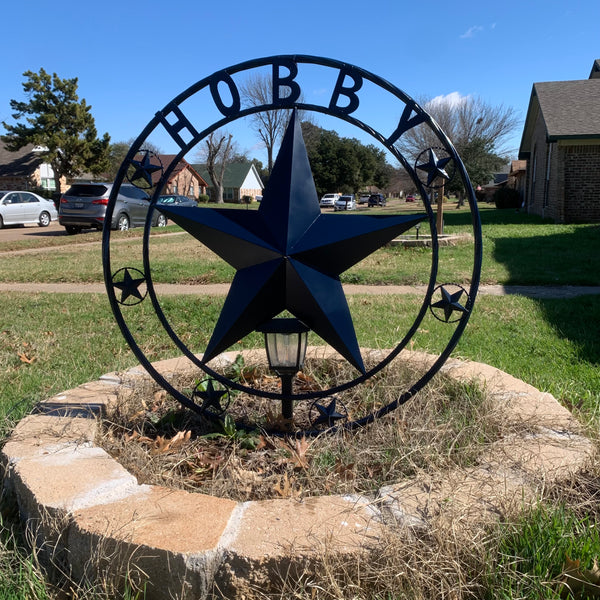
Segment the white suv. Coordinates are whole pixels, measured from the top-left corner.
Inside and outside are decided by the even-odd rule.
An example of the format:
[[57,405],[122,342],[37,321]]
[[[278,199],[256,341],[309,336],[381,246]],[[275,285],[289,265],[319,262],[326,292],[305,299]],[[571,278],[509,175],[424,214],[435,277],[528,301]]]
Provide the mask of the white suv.
[[335,201],[340,198],[340,194],[336,193],[328,193],[323,196],[320,201],[320,205],[321,207],[328,206],[333,206],[335,205]]

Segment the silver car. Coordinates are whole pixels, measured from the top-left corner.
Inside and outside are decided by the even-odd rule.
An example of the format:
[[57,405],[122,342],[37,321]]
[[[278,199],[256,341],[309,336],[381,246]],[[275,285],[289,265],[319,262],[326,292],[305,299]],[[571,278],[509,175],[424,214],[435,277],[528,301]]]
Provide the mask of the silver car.
[[323,196],[320,201],[320,207],[334,206],[336,200],[340,198],[340,194],[336,193],[328,193]]
[[41,227],[45,227],[49,225],[52,220],[56,220],[58,216],[56,209],[53,202],[31,192],[23,191],[0,191],[0,227],[11,225],[37,224]]
[[[106,211],[113,183],[79,183],[73,185],[61,196],[59,208],[59,223],[64,226],[68,234],[75,234],[86,228],[103,229]],[[111,229],[127,230],[131,227],[144,226],[150,205],[150,198],[146,192],[130,184],[122,184],[119,190],[113,213],[111,224]],[[155,210],[152,217],[152,226],[164,227],[167,223],[167,217]]]
[[347,210],[354,210],[356,207],[355,197],[353,193],[348,195],[343,195],[335,201],[334,211]]

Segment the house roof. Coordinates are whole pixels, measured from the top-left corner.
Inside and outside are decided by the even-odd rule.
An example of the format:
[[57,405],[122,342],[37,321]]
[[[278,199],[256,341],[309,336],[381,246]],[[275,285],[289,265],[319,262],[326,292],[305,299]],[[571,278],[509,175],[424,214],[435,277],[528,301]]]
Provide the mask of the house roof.
[[35,146],[31,144],[26,146],[19,150],[14,152],[7,150],[2,142],[0,142],[0,177],[26,177],[32,175],[35,171],[44,161],[41,154],[34,151]]
[[[184,159],[180,159],[171,173],[169,180],[170,182],[183,170],[188,169],[192,171],[192,174],[200,179],[200,184],[204,186],[208,186],[208,184],[204,177],[194,169],[194,166],[190,164]],[[173,154],[162,154],[158,156],[165,170],[170,166],[172,162],[176,159],[177,155]],[[157,171],[152,174],[153,185],[156,185],[159,181],[162,175],[162,171]]]
[[[235,162],[237,163],[231,163],[226,166],[223,179],[223,187],[232,188],[240,188],[244,182],[250,170],[254,167],[253,163],[247,162],[241,163]],[[202,176],[205,180],[210,181],[210,180],[205,164],[197,164],[192,165]],[[260,178],[256,172],[259,182]]]
[[527,159],[532,149],[532,138],[535,126],[539,116],[543,119],[548,141],[556,141],[562,139],[572,140],[600,138],[600,59],[596,59],[589,79],[581,80],[535,83],[533,86],[519,152],[519,159]]

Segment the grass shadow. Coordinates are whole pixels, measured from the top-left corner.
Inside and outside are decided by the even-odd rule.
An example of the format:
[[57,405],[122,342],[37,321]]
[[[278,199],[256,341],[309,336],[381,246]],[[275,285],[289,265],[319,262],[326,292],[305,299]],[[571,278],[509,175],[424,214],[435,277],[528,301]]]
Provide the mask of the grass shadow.
[[[492,256],[494,260],[504,265],[508,272],[507,285],[518,285],[563,286],[567,285],[590,286],[600,286],[600,228],[596,225],[563,225],[549,224],[538,220],[538,225],[526,215],[520,215],[511,211],[495,211],[499,213],[510,213],[509,219],[520,219],[521,223],[505,229],[501,226],[494,227],[488,240],[493,246]],[[536,299],[541,315],[558,337],[568,341],[575,354],[568,357],[557,356],[549,358],[557,372],[568,366],[563,364],[574,360],[591,365],[600,365],[600,296],[589,295],[570,299]],[[527,327],[524,323],[523,335],[527,336]],[[587,387],[586,383],[582,381],[582,388]]]
[[[587,295],[567,300],[563,299],[536,299],[535,301],[541,309],[544,318],[559,337],[569,341],[575,352],[575,356],[569,359],[585,362],[591,365],[600,366],[600,295]],[[561,356],[555,356],[555,363],[561,362]]]
[[494,246],[492,255],[495,260],[505,265],[509,273],[508,284],[535,285],[600,285],[600,226],[589,226],[547,231],[546,227],[540,235],[522,237],[516,236],[503,236],[490,239]]

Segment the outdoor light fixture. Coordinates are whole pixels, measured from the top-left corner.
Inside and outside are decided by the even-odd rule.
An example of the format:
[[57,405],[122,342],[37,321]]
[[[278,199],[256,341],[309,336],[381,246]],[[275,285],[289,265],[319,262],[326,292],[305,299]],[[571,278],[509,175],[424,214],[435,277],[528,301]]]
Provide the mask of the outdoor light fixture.
[[415,226],[416,232],[416,238],[418,241],[419,237],[419,231],[421,227],[421,223],[417,223]]
[[264,334],[266,351],[270,369],[280,377],[282,386],[282,416],[286,419],[293,419],[292,380],[296,373],[302,369],[306,353],[308,332],[309,328],[296,318],[274,318],[257,329]]

